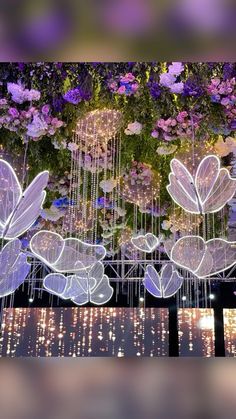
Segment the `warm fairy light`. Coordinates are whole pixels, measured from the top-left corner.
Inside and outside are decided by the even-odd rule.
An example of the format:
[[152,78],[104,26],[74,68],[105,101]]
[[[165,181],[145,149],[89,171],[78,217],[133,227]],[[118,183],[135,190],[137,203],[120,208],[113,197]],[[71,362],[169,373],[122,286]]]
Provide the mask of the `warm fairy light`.
[[94,209],[92,204],[91,201],[86,202],[88,203],[71,208],[68,209],[64,217],[63,218],[63,227],[66,231],[71,232],[81,233],[83,231],[88,231],[92,229],[93,225]]
[[214,315],[212,309],[188,309],[178,309],[178,320],[179,352],[179,356],[193,356],[210,357],[214,356],[214,342],[215,338],[214,329]]
[[122,115],[120,111],[109,109],[100,109],[87,113],[84,118],[80,119],[77,124],[76,133],[80,140],[84,140],[87,143],[94,143],[98,140],[106,142],[115,136],[121,127],[122,123]]
[[195,141],[193,144],[190,140],[186,140],[181,142],[183,143],[175,154],[175,158],[181,161],[192,174],[194,175],[201,160],[206,156],[213,154],[217,155],[213,142],[209,141],[198,141],[200,142]]
[[179,231],[185,233],[190,233],[195,231],[201,224],[203,220],[203,216],[196,214],[192,214],[185,212],[184,212],[179,208],[175,208],[171,213],[168,220],[171,225],[171,231]]
[[0,357],[7,355],[11,357],[23,356],[36,357],[64,357],[113,356],[117,357],[132,356],[168,356],[168,309],[158,308],[124,308],[120,307],[114,308],[86,308],[26,308],[4,309],[2,323],[2,338],[0,342]]

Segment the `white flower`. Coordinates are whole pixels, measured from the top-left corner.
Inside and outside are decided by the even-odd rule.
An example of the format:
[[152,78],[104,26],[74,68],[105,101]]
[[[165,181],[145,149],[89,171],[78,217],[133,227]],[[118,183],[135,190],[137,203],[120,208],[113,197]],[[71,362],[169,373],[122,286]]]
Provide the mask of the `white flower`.
[[170,221],[168,220],[164,220],[161,225],[162,229],[165,230],[169,230],[170,229],[172,225]]
[[174,76],[179,76],[184,70],[184,64],[183,66],[182,62],[171,62],[173,63],[169,66],[168,70],[169,74],[176,75]]
[[70,142],[69,144],[68,142],[67,148],[72,152],[79,150],[78,149],[78,145],[76,143]]
[[117,181],[112,178],[110,179],[101,181],[100,184],[99,184],[104,193],[108,193],[113,191],[112,190],[116,187],[117,183]]
[[132,123],[129,123],[127,128],[125,130],[125,134],[128,135],[135,135],[133,134],[139,135],[141,133],[142,129],[142,124],[136,121]]
[[61,141],[63,142],[59,142],[55,140],[51,142],[53,143],[51,144],[53,144],[55,149],[65,149],[67,148],[67,144],[65,140]]
[[63,218],[64,213],[62,210],[53,205],[51,205],[51,207],[47,209],[43,209],[41,213],[41,217],[46,220],[53,221],[58,221],[62,216]]
[[47,123],[36,114],[36,115],[33,116],[33,121],[29,124],[27,126],[27,135],[34,138],[38,138],[46,134],[48,126]]
[[121,217],[126,215],[126,210],[121,208],[122,207],[116,206],[114,207],[116,208],[114,208],[116,212],[117,212],[120,217],[121,215]]

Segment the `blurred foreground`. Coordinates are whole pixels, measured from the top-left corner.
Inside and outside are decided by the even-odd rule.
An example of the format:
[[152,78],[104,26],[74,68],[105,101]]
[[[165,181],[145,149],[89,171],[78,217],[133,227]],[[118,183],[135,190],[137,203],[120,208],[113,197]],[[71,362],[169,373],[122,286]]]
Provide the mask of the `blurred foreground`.
[[234,419],[236,410],[235,385],[236,363],[232,360],[211,360],[191,359],[132,360],[76,359],[64,360],[60,359],[23,361],[1,359],[0,364],[0,402],[2,419],[95,419],[124,419],[128,418],[142,419],[190,419],[194,418]]
[[44,0],[31,2],[27,0],[2,0],[0,11],[0,61],[36,60],[49,61],[101,61],[162,60],[226,61],[235,59],[235,26],[236,6],[232,0],[169,0],[165,1],[147,0],[88,0],[84,2],[72,0]]

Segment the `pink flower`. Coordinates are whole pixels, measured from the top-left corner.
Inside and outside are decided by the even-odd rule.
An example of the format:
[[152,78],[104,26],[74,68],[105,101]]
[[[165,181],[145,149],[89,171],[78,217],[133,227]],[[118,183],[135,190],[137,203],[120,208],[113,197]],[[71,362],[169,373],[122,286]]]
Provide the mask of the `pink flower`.
[[63,121],[56,119],[58,118],[53,118],[51,122],[51,123],[55,128],[59,128],[63,126]]
[[120,79],[120,81],[126,83],[133,82],[135,80],[135,76],[131,73],[127,73],[125,76],[121,76]]
[[125,86],[120,86],[118,90],[117,91],[118,94],[125,94],[126,90]]
[[131,86],[132,91],[135,92],[138,90],[139,86],[140,85],[136,82],[137,83],[133,83]]
[[154,130],[153,130],[151,134],[152,137],[154,138],[158,138],[159,136],[159,135],[158,131]]

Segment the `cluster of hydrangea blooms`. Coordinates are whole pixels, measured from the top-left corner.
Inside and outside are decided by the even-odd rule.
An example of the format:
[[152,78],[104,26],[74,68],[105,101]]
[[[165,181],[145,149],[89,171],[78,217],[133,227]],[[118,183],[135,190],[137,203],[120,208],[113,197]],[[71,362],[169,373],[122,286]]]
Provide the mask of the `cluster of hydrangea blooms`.
[[210,84],[207,88],[208,93],[210,96],[212,102],[221,104],[224,107],[226,116],[229,124],[229,126],[232,130],[236,129],[236,110],[235,106],[236,102],[236,80],[234,76],[233,78],[224,80],[223,81],[218,78],[213,78]]
[[[40,91],[24,89],[22,86],[14,83],[8,83],[8,92],[11,96],[11,100],[4,98],[0,99],[0,126],[13,132],[16,132],[21,135],[24,141],[28,141],[30,139],[36,141],[47,135],[52,136],[56,134],[57,130],[64,125],[63,121],[51,115],[51,110],[50,105],[46,104],[40,107],[33,106],[32,102],[40,100]],[[22,107],[18,105],[23,105],[24,102],[30,102],[28,106],[25,105]]]
[[[67,171],[65,171],[63,176],[59,176],[55,175],[54,176],[50,176],[49,181],[47,187],[48,190],[53,193],[58,194],[62,197],[68,196],[70,190],[71,174]],[[74,186],[76,189],[77,185],[73,185],[72,185],[72,187]]]
[[111,92],[116,93],[120,95],[123,95],[130,96],[134,94],[138,91],[139,87],[140,86],[138,81],[135,76],[131,73],[127,73],[127,74],[118,76],[118,79],[109,80],[108,85],[108,86],[111,91]]
[[181,111],[175,118],[169,117],[171,118],[164,119],[162,118],[156,121],[154,128],[151,134],[153,138],[157,138],[161,140],[167,141],[171,141],[180,138],[190,138],[193,133],[193,128],[195,132],[199,129],[199,124],[202,118],[202,115],[196,113],[191,116],[187,111]]
[[132,161],[132,165],[131,168],[128,173],[125,173],[123,177],[126,181],[130,180],[131,185],[137,185],[139,184],[145,186],[149,186],[153,176],[152,171],[150,166],[144,163],[135,161]]
[[174,62],[168,67],[168,71],[160,75],[160,85],[169,89],[171,93],[177,94],[181,94],[182,93],[184,88],[184,84],[183,82],[178,80],[179,77],[184,70],[184,65],[180,62]]
[[[72,154],[72,158],[76,160],[81,159],[81,163],[84,170],[94,173],[99,172],[105,169],[112,169],[113,165],[113,155],[112,150],[109,145],[103,144],[96,144],[96,146],[89,148],[85,146],[80,146],[79,152],[77,151],[79,148],[77,144],[73,143],[69,143],[68,148]],[[73,144],[73,146],[70,145]]]

